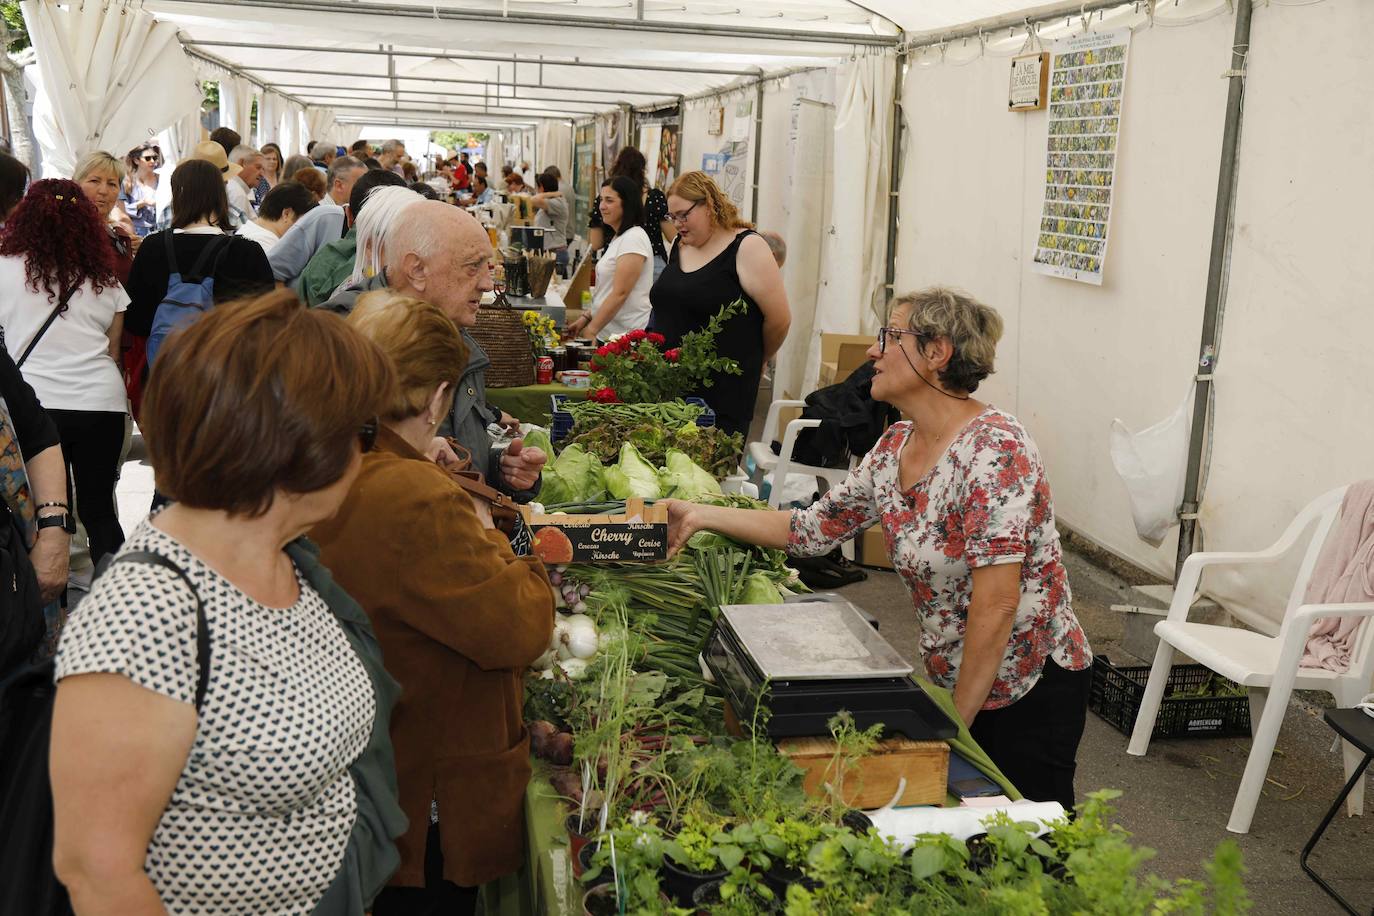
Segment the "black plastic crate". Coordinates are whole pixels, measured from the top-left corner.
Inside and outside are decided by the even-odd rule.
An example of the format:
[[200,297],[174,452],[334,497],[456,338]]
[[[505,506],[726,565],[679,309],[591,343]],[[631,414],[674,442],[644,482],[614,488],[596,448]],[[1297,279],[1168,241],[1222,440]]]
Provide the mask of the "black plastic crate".
[[[1152,739],[1251,736],[1249,696],[1221,697],[1174,696],[1198,689],[1210,678],[1232,684],[1204,665],[1175,665],[1171,670],[1152,735]],[[1088,708],[1124,734],[1131,735],[1141,706],[1151,666],[1116,667],[1107,657],[1099,655],[1094,661]]]

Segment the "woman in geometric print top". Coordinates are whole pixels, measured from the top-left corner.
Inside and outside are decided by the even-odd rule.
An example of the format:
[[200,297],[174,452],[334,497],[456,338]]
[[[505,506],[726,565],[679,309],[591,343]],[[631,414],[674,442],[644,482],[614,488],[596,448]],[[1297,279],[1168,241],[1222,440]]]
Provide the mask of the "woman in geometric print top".
[[869,356],[876,362],[871,396],[894,405],[913,420],[895,423],[847,479],[806,510],[752,511],[672,503],[673,544],[680,545],[697,530],[709,529],[800,555],[822,555],[874,524],[881,524],[891,561],[913,597],[925,670],[933,681],[953,690],[955,705],[978,742],[1025,797],[1072,805],[1076,751],[1084,726],[1092,653],[1073,611],[1045,470],[1033,440],[1015,418],[970,396],[991,372],[1003,321],[994,310],[956,292],[935,287],[898,299]]
[[[58,652],[50,760],[54,814],[54,864],[78,914],[329,914],[366,912],[399,861],[393,839],[406,828],[397,800],[388,721],[400,688],[382,666],[380,648],[365,614],[333,580],[302,533],[337,512],[377,434],[376,415],[391,399],[395,375],[383,352],[335,316],[302,307],[285,289],[251,301],[226,303],[170,337],[148,387],[142,422],[159,489],[173,501],[133,530],[122,550],[158,553],[186,575],[139,559],[114,562],[97,580],[64,629]],[[197,659],[198,604],[202,605],[210,649],[204,670]]]

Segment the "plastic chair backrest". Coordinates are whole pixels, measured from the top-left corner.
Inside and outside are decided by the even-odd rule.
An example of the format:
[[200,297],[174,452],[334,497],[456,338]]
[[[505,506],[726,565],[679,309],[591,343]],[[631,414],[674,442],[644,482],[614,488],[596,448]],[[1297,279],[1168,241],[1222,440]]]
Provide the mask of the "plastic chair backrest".
[[1328,536],[1337,518],[1348,486],[1341,486],[1325,493],[1313,500],[1299,513],[1280,540],[1281,544],[1287,542],[1284,551],[1299,537],[1304,530],[1315,522],[1316,527],[1296,576],[1285,612],[1282,630],[1287,631],[1293,612],[1304,603],[1306,593],[1315,565]]

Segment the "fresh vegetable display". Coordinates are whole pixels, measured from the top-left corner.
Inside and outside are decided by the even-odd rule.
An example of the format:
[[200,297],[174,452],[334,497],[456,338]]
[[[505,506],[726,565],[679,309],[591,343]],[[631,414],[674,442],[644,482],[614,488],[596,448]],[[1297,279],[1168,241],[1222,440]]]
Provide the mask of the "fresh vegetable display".
[[665,464],[669,449],[681,451],[700,467],[717,479],[723,479],[736,471],[743,448],[743,438],[739,433],[729,434],[715,427],[698,427],[693,421],[677,426],[664,426],[651,421],[638,421],[613,415],[608,418],[591,422],[578,420],[566,442],[579,446],[605,464],[618,462],[622,443],[633,444],[645,460],[657,465]]
[[[985,820],[986,832],[965,842],[941,835],[919,836],[909,850],[884,837],[844,804],[844,779],[876,745],[877,730],[859,731],[844,712],[829,722],[837,756],[824,798],[810,798],[802,791],[802,771],[747,722],[744,738],[723,737],[723,702],[717,687],[705,681],[698,659],[723,604],[776,603],[803,589],[783,552],[746,545],[715,533],[700,532],[672,559],[652,565],[565,565],[549,572],[559,612],[550,646],[527,679],[525,709],[533,754],[546,761],[548,781],[569,804],[568,831],[577,849],[587,845],[585,874],[586,912],[663,916],[703,913],[807,916],[1014,913],[1215,914],[1239,916],[1248,910],[1240,851],[1230,840],[1220,845],[1203,881],[1170,882],[1141,872],[1151,852],[1133,847],[1126,832],[1111,823],[1110,790],[1090,795],[1075,818],[1055,823],[1050,831],[997,814]],[[666,468],[656,469],[628,442],[606,473],[612,487],[647,485],[651,472],[660,489],[705,486],[700,474],[670,454]],[[716,492],[696,497],[713,504],[760,508],[758,500]]]

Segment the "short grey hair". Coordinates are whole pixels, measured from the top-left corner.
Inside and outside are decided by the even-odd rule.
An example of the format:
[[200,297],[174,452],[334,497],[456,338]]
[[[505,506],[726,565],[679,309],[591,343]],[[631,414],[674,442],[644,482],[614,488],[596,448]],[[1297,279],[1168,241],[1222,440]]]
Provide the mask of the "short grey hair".
[[236,164],[242,165],[262,155],[261,151],[245,144],[241,144],[233,148],[229,155],[229,160]]
[[360,169],[365,171],[367,166],[359,160],[351,156],[338,156],[329,165],[327,173],[327,187],[331,187],[336,180],[342,180],[341,176],[352,170]]
[[909,308],[907,327],[916,333],[919,345],[940,338],[949,339],[954,352],[947,366],[939,372],[939,381],[952,390],[973,393],[981,381],[994,372],[996,347],[1003,333],[1003,320],[996,310],[977,301],[964,292],[936,286],[899,296],[891,302],[889,316],[900,307]]
[[786,261],[787,253],[787,248],[786,243],[782,236],[778,233],[773,231],[763,231],[759,233],[768,245],[777,265],[781,268]]
[[381,152],[386,153],[393,153],[400,149],[404,149],[404,142],[398,139],[391,139],[383,142],[381,146]]

